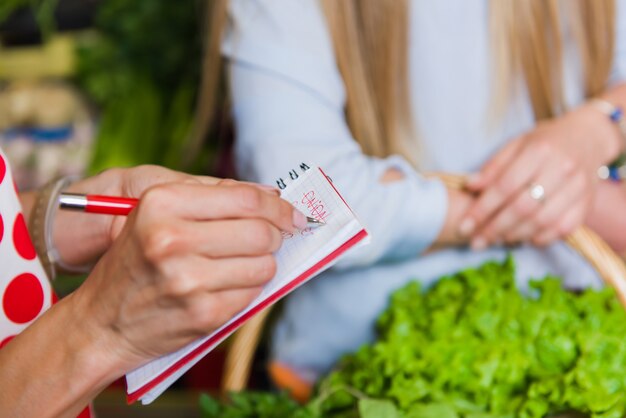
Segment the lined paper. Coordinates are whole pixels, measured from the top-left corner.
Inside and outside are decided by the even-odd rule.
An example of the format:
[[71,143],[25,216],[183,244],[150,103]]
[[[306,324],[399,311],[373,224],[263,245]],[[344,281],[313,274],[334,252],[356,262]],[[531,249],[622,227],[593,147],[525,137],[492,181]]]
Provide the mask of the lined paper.
[[303,231],[283,234],[283,244],[276,254],[277,272],[275,276],[264,288],[261,294],[247,307],[210,335],[198,340],[175,352],[152,361],[126,375],[129,402],[139,398],[143,404],[149,404],[203,357],[218,345],[254,314],[334,264],[344,252],[358,243],[365,243],[368,238],[367,233],[322,170],[318,168],[310,168],[282,191],[282,197],[291,203],[304,214],[323,221],[327,224],[318,228],[309,228]]

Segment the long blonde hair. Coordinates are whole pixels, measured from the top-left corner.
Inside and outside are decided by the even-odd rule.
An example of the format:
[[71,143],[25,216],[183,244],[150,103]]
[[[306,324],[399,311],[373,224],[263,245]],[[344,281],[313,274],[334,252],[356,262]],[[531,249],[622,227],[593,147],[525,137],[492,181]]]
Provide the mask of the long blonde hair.
[[[417,157],[411,154],[418,139],[411,117],[408,83],[408,21],[410,0],[320,0],[333,41],[337,62],[347,90],[346,117],[352,133],[366,154],[380,157],[399,152],[415,162]],[[604,90],[612,66],[615,37],[615,0],[569,0],[565,3],[558,0],[491,0],[490,5],[490,27],[494,50],[493,57],[497,76],[495,96],[507,99],[516,81],[521,78],[525,83],[536,119],[540,120],[552,117],[565,110],[562,87],[563,30],[566,26],[575,36],[584,72],[584,90],[586,97],[591,97]],[[204,81],[199,98],[197,132],[197,145],[210,125],[218,82],[219,42],[226,18],[226,0],[209,0],[209,34],[204,63]]]

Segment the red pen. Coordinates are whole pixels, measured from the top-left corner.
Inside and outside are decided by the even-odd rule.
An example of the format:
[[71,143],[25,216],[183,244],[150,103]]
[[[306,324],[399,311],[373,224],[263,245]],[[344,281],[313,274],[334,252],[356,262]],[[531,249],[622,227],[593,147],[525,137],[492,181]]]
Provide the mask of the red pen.
[[[90,195],[67,193],[61,193],[59,197],[59,207],[62,209],[80,211],[88,213],[116,215],[127,216],[138,203],[140,199],[131,198],[97,195]],[[308,227],[316,227],[324,225],[326,223],[311,217],[307,217]]]
[[66,193],[61,193],[59,199],[59,208],[91,213],[117,215],[128,215],[133,208],[138,205],[139,199],[133,198],[116,197],[97,195],[89,195]]

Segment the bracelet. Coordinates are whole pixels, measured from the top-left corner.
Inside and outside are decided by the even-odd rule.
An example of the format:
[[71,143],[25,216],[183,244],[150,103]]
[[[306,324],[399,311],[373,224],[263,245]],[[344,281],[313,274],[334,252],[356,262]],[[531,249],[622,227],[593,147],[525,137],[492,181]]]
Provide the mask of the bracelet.
[[[624,142],[626,145],[626,119],[622,108],[602,99],[594,99],[589,102],[607,116],[613,124],[617,127]],[[598,176],[604,180],[611,179],[609,180],[619,181],[626,178],[626,150],[615,161],[608,165],[603,166],[598,169]]]
[[623,155],[610,165],[605,165],[600,167],[597,172],[600,179],[604,180],[608,180],[617,181],[626,180],[626,159],[624,155]]
[[39,257],[40,261],[50,280],[55,280],[57,273],[57,267],[69,272],[82,273],[89,271],[91,266],[71,266],[62,262],[58,252],[54,246],[53,233],[54,220],[58,207],[58,201],[60,193],[64,189],[77,178],[72,176],[53,180],[40,189],[38,193],[29,218],[29,229],[34,247]]

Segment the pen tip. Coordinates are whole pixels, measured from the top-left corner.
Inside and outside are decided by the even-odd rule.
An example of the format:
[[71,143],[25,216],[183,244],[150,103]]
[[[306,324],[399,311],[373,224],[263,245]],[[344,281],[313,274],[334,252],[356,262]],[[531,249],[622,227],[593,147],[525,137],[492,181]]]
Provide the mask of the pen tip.
[[325,225],[325,222],[311,217],[307,217],[307,222],[311,224],[324,225]]

